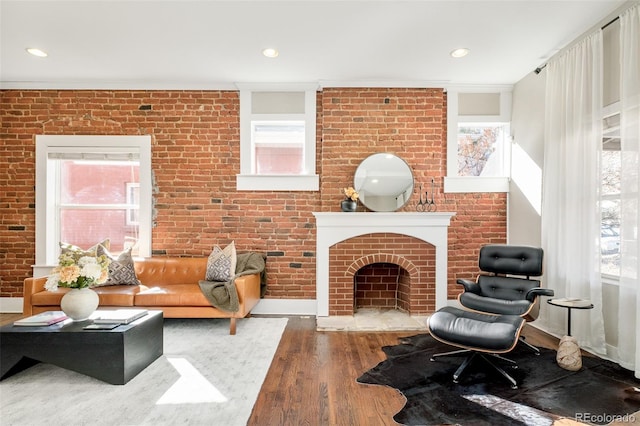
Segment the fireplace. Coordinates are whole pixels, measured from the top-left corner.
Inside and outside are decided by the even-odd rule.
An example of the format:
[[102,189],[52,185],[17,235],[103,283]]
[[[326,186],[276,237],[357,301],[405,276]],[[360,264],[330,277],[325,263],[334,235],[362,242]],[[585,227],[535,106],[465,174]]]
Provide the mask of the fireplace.
[[405,312],[410,312],[410,275],[404,268],[394,263],[380,262],[377,262],[364,266],[357,271],[354,276],[354,306],[356,311],[363,309],[376,309],[383,310],[396,309]]
[[425,213],[380,213],[369,212],[365,213],[315,213],[317,232],[317,278],[316,283],[318,317],[330,316],[353,315],[355,307],[354,277],[361,268],[378,263],[395,264],[406,272],[399,290],[405,293],[402,300],[403,309],[412,314],[430,313],[446,305],[447,291],[447,233],[450,220],[454,213],[443,212]]

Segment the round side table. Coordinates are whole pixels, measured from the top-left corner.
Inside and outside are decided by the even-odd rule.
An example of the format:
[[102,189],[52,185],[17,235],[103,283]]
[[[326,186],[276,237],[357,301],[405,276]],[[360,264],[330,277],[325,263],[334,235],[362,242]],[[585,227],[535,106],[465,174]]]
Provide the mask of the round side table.
[[567,335],[571,337],[571,313],[572,309],[591,309],[595,307],[590,300],[574,298],[558,298],[556,299],[548,299],[547,302],[552,305],[560,307],[568,308],[567,323]]

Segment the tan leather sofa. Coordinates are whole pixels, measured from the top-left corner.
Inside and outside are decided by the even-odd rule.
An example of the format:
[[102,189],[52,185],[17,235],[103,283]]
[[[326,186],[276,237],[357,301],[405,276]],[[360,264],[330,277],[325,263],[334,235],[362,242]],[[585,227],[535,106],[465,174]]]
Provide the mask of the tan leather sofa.
[[[206,276],[207,258],[185,258],[154,257],[134,260],[136,274],[142,285],[118,285],[93,288],[99,295],[99,308],[110,309],[125,307],[144,308],[162,310],[165,318],[230,318],[230,334],[236,334],[236,319],[247,317],[260,298],[260,274],[245,275],[235,278],[235,286],[237,290],[240,308],[237,312],[229,312],[213,307],[201,291],[198,282]],[[47,277],[24,279],[24,300],[23,315],[30,316],[44,311],[59,310],[62,296],[70,289],[61,287],[54,291],[47,291],[44,287]]]

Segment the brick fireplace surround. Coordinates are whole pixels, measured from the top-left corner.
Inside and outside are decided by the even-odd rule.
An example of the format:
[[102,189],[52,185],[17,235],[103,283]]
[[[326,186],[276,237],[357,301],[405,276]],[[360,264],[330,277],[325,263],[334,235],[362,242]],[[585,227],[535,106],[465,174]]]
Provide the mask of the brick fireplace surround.
[[410,315],[430,314],[447,303],[447,233],[451,218],[455,213],[446,212],[428,213],[409,213],[405,212],[327,213],[315,213],[317,233],[317,276],[317,317],[354,315],[354,276],[362,267],[377,263],[393,263],[404,269],[409,277],[409,283],[398,290],[405,293],[403,304]]

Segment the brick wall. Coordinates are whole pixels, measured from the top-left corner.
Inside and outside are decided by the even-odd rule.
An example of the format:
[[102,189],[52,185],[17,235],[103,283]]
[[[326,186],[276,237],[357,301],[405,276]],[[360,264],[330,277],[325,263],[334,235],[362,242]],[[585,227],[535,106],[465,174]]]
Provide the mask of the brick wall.
[[[234,239],[239,251],[255,250],[267,253],[269,283],[267,298],[315,298],[315,227],[312,211],[339,211],[341,188],[352,183],[355,170],[361,160],[372,153],[384,151],[394,152],[404,158],[412,168],[417,184],[436,179],[436,202],[439,211],[457,211],[450,228],[449,267],[449,294],[456,295],[455,278],[476,275],[479,244],[506,241],[506,196],[502,194],[442,194],[442,183],[446,168],[446,96],[441,89],[404,89],[328,88],[318,93],[318,131],[317,170],[321,177],[320,192],[235,191],[235,176],[239,170],[239,97],[236,91],[5,90],[0,93],[0,208],[2,212],[0,227],[0,297],[22,296],[22,281],[30,275],[35,258],[35,134],[105,134],[152,135],[152,162],[160,192],[157,197],[158,219],[152,235],[154,255],[187,256],[206,256],[214,244],[226,244]],[[404,210],[414,209],[413,200]]]
[[335,211],[340,198],[340,189],[351,183],[357,167],[362,159],[376,152],[392,152],[405,159],[412,169],[416,186],[413,197],[403,211],[414,211],[419,197],[416,185],[430,186],[431,178],[435,178],[435,200],[438,211],[456,212],[449,229],[448,288],[448,298],[454,298],[461,291],[455,283],[456,278],[474,278],[478,271],[477,260],[480,246],[489,243],[506,243],[506,193],[486,194],[477,193],[461,194],[443,194],[443,179],[446,173],[446,94],[439,89],[324,89],[320,109],[323,123],[321,152],[322,160],[321,201],[322,211]]

